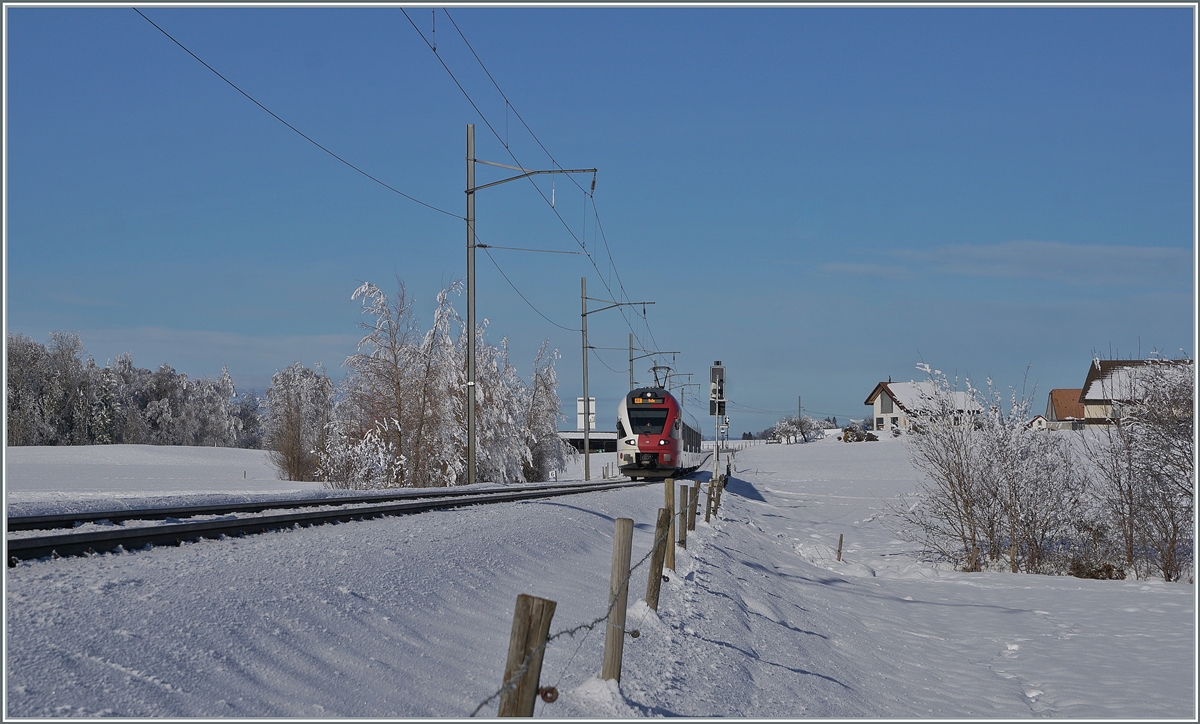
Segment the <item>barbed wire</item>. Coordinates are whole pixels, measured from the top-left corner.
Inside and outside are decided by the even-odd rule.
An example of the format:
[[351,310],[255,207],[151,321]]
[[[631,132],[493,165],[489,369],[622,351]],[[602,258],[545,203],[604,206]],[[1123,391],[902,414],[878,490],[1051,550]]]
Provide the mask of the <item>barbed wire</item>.
[[[531,651],[525,658],[515,674],[495,692],[476,706],[469,716],[474,718],[480,710],[505,692],[515,690],[534,657],[545,650],[550,643],[563,636],[573,637],[578,632],[585,629],[590,633],[598,624],[607,620],[615,606],[620,588],[618,592],[612,594],[607,608],[604,614],[589,622],[577,625],[571,628],[562,630],[552,635],[548,636],[546,641]],[[630,568],[623,581],[622,587],[627,587],[632,574],[653,555],[659,544],[669,538],[669,526],[662,536],[656,538],[648,553],[636,564]]]

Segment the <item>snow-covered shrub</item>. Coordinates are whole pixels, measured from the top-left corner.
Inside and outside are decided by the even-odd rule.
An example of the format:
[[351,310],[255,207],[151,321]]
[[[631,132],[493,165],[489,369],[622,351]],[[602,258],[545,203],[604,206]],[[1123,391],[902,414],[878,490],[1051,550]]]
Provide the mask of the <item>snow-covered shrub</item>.
[[964,416],[954,396],[963,394],[940,372],[923,366],[931,384],[921,403],[925,409],[904,439],[914,467],[923,474],[915,492],[885,504],[895,532],[906,539],[921,542],[927,550],[965,570],[997,569],[1119,578],[1130,572],[1142,578],[1154,572],[1170,582],[1190,577],[1193,564],[1194,469],[1193,464],[1193,388],[1191,363],[1151,361],[1139,370],[1130,400],[1123,401],[1118,423],[1073,433],[1035,429],[1027,424],[1033,398],[1011,392],[1006,400],[989,379],[986,392],[965,381],[966,397],[980,412]]
[[888,504],[893,523],[905,538],[921,542],[928,550],[968,571],[1001,567],[1014,572],[1063,572],[1070,553],[1072,532],[1080,518],[1083,481],[1071,454],[1069,439],[1026,425],[1032,397],[1012,391],[1006,401],[990,379],[986,390],[980,390],[965,379],[963,391],[943,373],[922,364],[929,381],[920,392],[922,412],[904,438],[913,466],[923,474],[915,493]]
[[1155,357],[1136,369],[1129,399],[1122,402],[1117,423],[1080,432],[1079,442],[1089,469],[1092,498],[1103,513],[1093,524],[1109,533],[1108,547],[1120,550],[1120,564],[1142,578],[1153,572],[1171,582],[1191,577],[1194,564],[1193,537],[1195,488],[1194,457],[1194,366],[1192,360],[1162,360]]
[[398,487],[405,460],[397,451],[394,442],[387,434],[388,423],[382,422],[358,439],[351,439],[342,423],[336,420],[326,425],[326,438],[324,448],[318,451],[315,479],[323,482],[326,488],[360,490],[378,489]]
[[[984,508],[987,499],[984,493],[982,439],[979,428],[971,418],[964,419],[959,410],[956,381],[952,384],[944,374],[925,366],[924,370],[933,384],[921,389],[923,416],[911,426],[912,434],[904,438],[914,467],[923,474],[914,493],[890,502],[886,507],[898,537],[921,543],[926,549],[968,571],[980,570],[981,552],[987,550],[985,539],[987,512]],[[967,380],[967,394],[973,399],[979,395]]]

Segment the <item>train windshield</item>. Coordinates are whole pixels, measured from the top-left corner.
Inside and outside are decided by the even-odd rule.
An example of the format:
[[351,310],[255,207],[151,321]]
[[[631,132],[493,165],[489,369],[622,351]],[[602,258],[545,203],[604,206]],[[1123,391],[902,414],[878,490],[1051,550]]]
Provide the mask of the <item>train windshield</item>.
[[659,435],[663,431],[669,409],[640,409],[632,408],[628,410],[632,434],[640,434]]

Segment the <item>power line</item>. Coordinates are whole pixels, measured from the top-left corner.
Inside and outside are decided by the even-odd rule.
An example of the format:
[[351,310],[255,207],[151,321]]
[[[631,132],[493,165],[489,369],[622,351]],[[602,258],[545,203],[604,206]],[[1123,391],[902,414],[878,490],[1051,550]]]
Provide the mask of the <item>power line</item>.
[[594,354],[593,355],[600,363],[612,372],[619,374],[625,374],[629,371],[626,369],[622,370],[618,370],[614,369],[606,363],[601,355],[594,351],[600,348],[590,347]]
[[[473,48],[446,8],[442,7],[443,11],[451,22],[458,34],[477,61],[487,76],[506,103],[506,107],[511,110],[556,168],[563,168],[552,155],[512,104],[479,56]],[[567,178],[586,194],[582,186],[569,174]]]
[[[506,141],[500,135],[450,68],[406,11],[401,8],[403,14],[437,58],[439,62],[465,97],[517,166],[524,168]],[[529,127],[506,96],[453,19],[446,13],[464,42],[504,100],[507,109],[511,108],[522,124],[550,159],[555,166],[562,168]],[[580,239],[533,179],[530,176],[529,180],[533,187],[551,209],[574,240],[580,247],[599,276],[599,279],[611,296],[616,296],[593,257],[587,250],[586,246]],[[605,237],[605,245],[611,268],[617,275],[623,298],[628,302],[630,299],[620,280],[620,276]],[[581,186],[572,178],[572,182],[592,200],[593,210],[599,227],[599,219],[592,195]],[[625,315],[625,311],[620,309],[622,316],[630,330],[641,343],[645,344]],[[643,314],[643,320],[652,342],[658,346],[648,323]]]
[[530,252],[547,253],[574,255],[581,255],[583,252],[555,250],[511,247],[499,246],[476,243],[477,248],[520,251]]
[[441,209],[402,192],[356,166],[316,141],[280,117],[216,70],[161,27],[148,18],[137,8],[132,9],[169,39],[218,77],[275,119],[315,146],[352,169],[383,187],[407,199],[437,212],[460,219],[464,218],[457,214]]
[[572,329],[557,323],[547,317],[530,302],[507,276],[492,256],[488,250],[490,247],[483,246],[485,253],[503,277],[526,304],[536,313],[549,323],[561,329],[571,332],[581,332],[581,329]]
[[[149,18],[137,8],[133,8],[139,15],[180,48],[211,72],[262,110],[301,137],[343,164],[379,185],[413,202],[437,212],[459,219],[463,217],[432,205],[403,192],[390,185],[355,165],[315,140],[272,111],[206,62],[163,28]],[[579,252],[479,245],[486,250],[490,248],[547,253],[580,254],[587,256],[609,293],[614,294],[591,254],[587,252],[586,246],[578,237],[536,184],[530,179],[537,191],[551,208],[572,237],[581,248]],[[506,102],[506,107],[512,108],[514,114],[550,159],[557,168],[561,167],[512,105],[456,24],[447,11],[447,15],[465,43]],[[550,319],[533,305],[507,276],[489,252],[489,259],[522,300],[541,317],[556,327],[569,331],[577,331],[559,324]],[[500,140],[498,133],[446,64],[438,55],[440,62],[448,73],[496,138]],[[611,269],[616,276],[623,295],[628,300],[628,295],[624,287],[609,248],[606,237],[603,239],[609,259]],[[596,221],[603,237],[603,232],[592,196],[569,175],[572,182],[591,199]],[[505,142],[501,142],[515,162],[522,165]],[[622,315],[634,336],[640,338],[621,309]],[[424,40],[424,35],[405,11],[406,17]],[[431,45],[427,39],[426,43],[437,56],[436,46]],[[653,336],[647,321],[646,328],[653,341]]]

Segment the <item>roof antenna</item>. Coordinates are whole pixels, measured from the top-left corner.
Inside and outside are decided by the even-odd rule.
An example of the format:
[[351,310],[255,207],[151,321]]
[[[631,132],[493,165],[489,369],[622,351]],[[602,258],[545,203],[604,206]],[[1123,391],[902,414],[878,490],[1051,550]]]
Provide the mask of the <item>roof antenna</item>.
[[431,10],[432,20],[432,49],[436,54],[436,9]]

